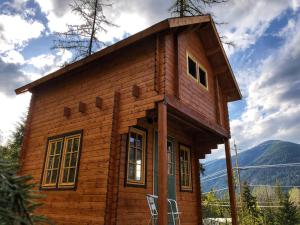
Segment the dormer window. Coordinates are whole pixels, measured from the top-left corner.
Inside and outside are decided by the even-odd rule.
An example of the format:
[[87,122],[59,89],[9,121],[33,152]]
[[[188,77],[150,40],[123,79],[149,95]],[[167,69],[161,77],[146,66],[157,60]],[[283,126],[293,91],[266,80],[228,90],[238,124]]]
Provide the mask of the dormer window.
[[187,65],[188,75],[189,75],[194,78],[197,83],[203,86],[207,89],[208,88],[207,77],[207,73],[206,71],[201,64],[196,61],[193,57],[188,54],[187,57]]

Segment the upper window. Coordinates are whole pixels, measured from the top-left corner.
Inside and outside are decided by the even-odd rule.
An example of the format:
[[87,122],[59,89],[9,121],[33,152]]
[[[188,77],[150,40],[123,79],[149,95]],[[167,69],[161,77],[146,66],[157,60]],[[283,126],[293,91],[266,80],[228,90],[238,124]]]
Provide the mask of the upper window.
[[57,137],[49,139],[47,149],[46,157],[43,174],[42,185],[43,188],[71,188],[75,187],[76,178],[78,171],[79,157],[82,132],[74,132],[71,134],[67,134]]
[[192,57],[189,55],[187,55],[187,60],[188,74],[194,78],[197,82],[206,88],[208,88],[207,79],[207,73],[205,69]]
[[189,55],[188,57],[188,71],[191,76],[197,80],[197,66],[196,61],[194,61]]
[[192,185],[191,166],[191,148],[184,145],[180,145],[179,149],[180,161],[180,186],[182,191],[192,191]]
[[128,136],[127,163],[127,184],[138,185],[145,185],[145,175],[146,169],[145,171],[146,151],[146,131],[131,127]]

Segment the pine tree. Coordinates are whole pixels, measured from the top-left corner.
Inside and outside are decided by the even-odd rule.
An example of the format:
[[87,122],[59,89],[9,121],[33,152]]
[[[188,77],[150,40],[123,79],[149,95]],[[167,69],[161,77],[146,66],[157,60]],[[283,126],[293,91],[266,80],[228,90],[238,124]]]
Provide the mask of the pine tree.
[[70,4],[73,13],[79,16],[83,23],[74,25],[68,25],[68,30],[65,32],[56,32],[57,38],[54,42],[52,49],[70,50],[73,54],[72,62],[77,60],[88,56],[105,46],[105,43],[101,41],[98,37],[99,33],[106,32],[107,27],[112,26],[116,26],[108,20],[104,13],[104,8],[112,5],[110,4],[104,3],[103,0],[73,0],[72,4]]
[[300,223],[299,215],[297,211],[297,207],[289,200],[289,195],[287,194],[286,196],[285,194],[283,200],[280,205],[283,206],[279,209],[278,218],[277,216],[278,225],[296,225]]
[[36,199],[42,197],[32,191],[34,185],[30,183],[31,177],[29,176],[18,176],[17,173],[18,165],[7,160],[0,159],[0,225],[31,225],[44,223],[53,224],[43,216],[34,214],[35,209],[42,204],[35,203]]
[[4,146],[0,146],[0,159],[4,159],[8,160],[12,162],[17,162],[19,157],[20,150],[22,143],[24,133],[25,125],[25,119],[21,119],[21,121],[17,123],[15,130],[16,131],[13,131],[8,141],[8,143]]
[[243,211],[244,217],[242,218],[243,222],[243,224],[248,225],[258,224],[262,224],[261,212],[260,211],[258,208],[256,199],[252,194],[249,185],[245,182],[243,185],[243,191],[242,195],[243,203]]

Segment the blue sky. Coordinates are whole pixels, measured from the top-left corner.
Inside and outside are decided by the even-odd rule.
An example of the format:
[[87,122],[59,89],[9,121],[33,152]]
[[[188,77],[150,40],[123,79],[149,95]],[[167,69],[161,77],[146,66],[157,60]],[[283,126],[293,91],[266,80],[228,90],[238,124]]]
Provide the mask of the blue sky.
[[[241,149],[246,149],[268,139],[280,139],[300,143],[300,16],[300,0],[231,0],[227,3],[213,8],[206,9],[215,15],[216,20],[227,23],[218,27],[220,34],[235,43],[235,47],[224,46],[241,89],[244,100],[229,104],[232,135]],[[5,141],[16,123],[26,111],[30,100],[30,94],[28,93],[16,96],[13,91],[17,87],[47,74],[59,68],[61,64],[73,55],[69,52],[55,51],[51,50],[54,32],[66,30],[66,24],[81,22],[71,13],[68,5],[71,0],[0,0],[0,101],[3,108],[0,112],[0,143]],[[99,35],[100,40],[111,43],[121,39],[125,36],[139,31],[170,16],[168,10],[172,4],[173,0],[126,0],[120,1],[114,0],[112,8],[105,9],[106,15],[118,25]],[[219,150],[215,150],[209,159],[223,156],[222,145]]]

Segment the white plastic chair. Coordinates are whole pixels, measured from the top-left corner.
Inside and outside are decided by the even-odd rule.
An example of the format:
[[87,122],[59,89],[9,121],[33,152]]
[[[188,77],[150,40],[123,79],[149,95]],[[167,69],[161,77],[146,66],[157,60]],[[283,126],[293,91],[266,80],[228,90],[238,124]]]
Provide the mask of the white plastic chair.
[[169,204],[169,209],[170,207],[171,212],[167,213],[172,216],[172,221],[174,225],[180,225],[180,214],[181,214],[178,209],[178,206],[176,200],[172,199],[167,199]]
[[158,197],[159,196],[147,194],[146,196],[147,200],[151,215],[151,217],[149,221],[148,225],[151,223],[154,225],[156,224],[158,217],[158,212],[157,210],[155,201]]
[[[157,200],[159,196],[153,195],[148,194],[146,195],[148,206],[150,210],[151,217],[149,221],[148,225],[151,224],[151,223],[155,225],[158,219],[158,213],[155,200]],[[167,199],[169,206],[170,213],[169,211],[167,215],[171,215],[173,225],[180,225],[180,213],[178,210],[178,206],[176,201],[172,199]]]

